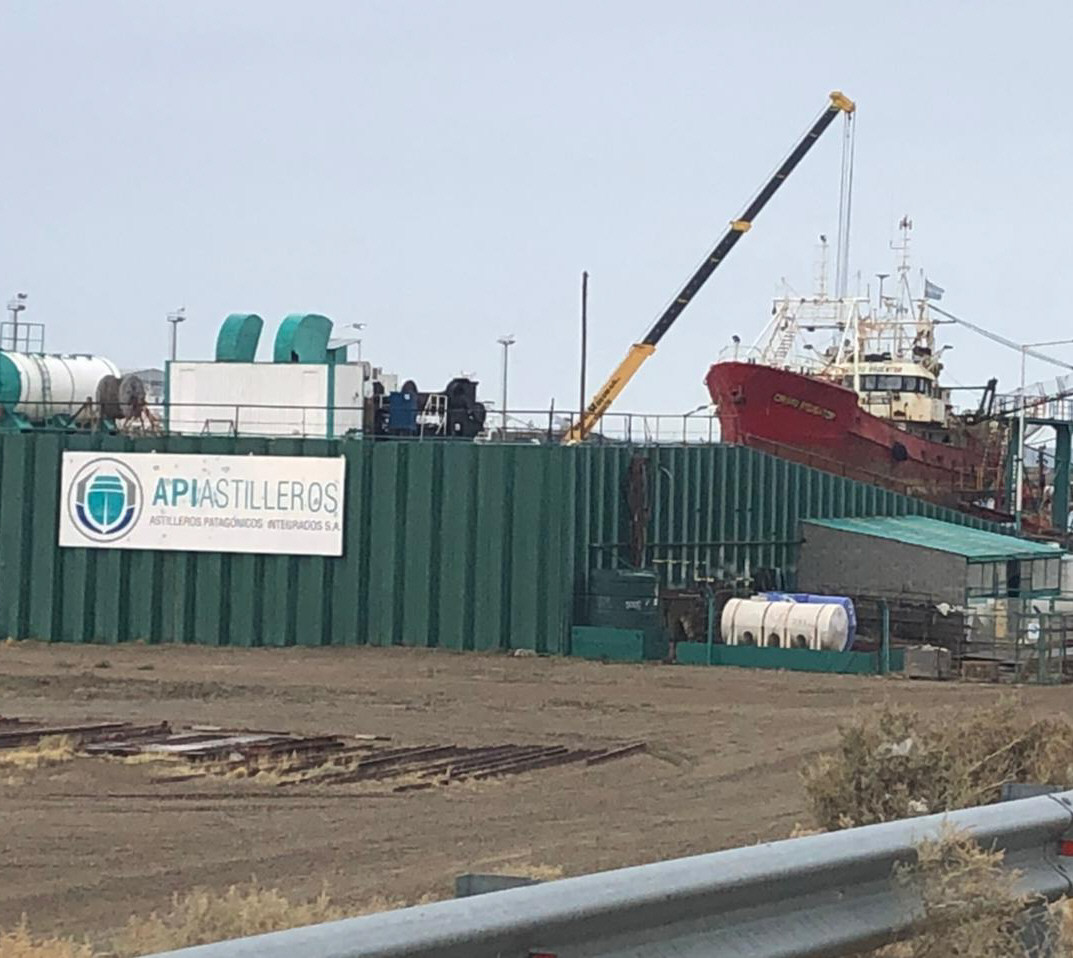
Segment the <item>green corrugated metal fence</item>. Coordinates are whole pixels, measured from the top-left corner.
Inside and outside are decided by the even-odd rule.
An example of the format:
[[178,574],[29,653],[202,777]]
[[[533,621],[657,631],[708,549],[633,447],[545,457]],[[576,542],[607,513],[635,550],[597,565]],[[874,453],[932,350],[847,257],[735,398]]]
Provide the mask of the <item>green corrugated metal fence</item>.
[[[996,528],[993,524],[917,499],[783,460],[745,447],[716,444],[687,446],[593,447],[578,450],[578,524],[589,550],[589,567],[632,565],[637,551],[641,566],[657,569],[665,585],[682,585],[697,577],[744,575],[761,568],[794,569],[801,519],[873,516],[921,515],[986,529]],[[631,524],[626,489],[631,459],[643,459],[647,518],[643,550],[631,548]]]
[[[576,596],[584,592],[589,568],[629,564],[638,524],[644,527],[643,560],[672,585],[696,576],[791,566],[800,517],[921,514],[986,525],[917,501],[737,447],[580,447],[177,436],[135,439],[102,435],[31,433],[0,436],[0,635],[74,642],[143,641],[252,646],[351,644],[438,646],[454,649],[565,651]],[[56,546],[61,454],[64,450],[83,451],[344,456],[348,459],[344,556],[329,558],[62,548]],[[635,520],[628,496],[632,458],[645,460],[644,482],[634,481],[634,504],[641,489],[648,521]]]

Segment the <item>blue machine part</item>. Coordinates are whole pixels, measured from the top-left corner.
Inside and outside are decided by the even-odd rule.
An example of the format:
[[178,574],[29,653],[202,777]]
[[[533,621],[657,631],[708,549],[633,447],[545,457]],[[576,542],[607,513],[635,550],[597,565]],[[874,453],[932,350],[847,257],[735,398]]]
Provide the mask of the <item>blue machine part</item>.
[[761,594],[769,601],[792,601],[807,604],[841,604],[846,611],[848,622],[847,641],[843,652],[852,649],[856,638],[857,620],[854,605],[851,599],[847,597],[801,593],[768,592]]
[[388,397],[388,431],[392,434],[413,434],[417,433],[418,397],[416,392],[399,392],[391,392]]

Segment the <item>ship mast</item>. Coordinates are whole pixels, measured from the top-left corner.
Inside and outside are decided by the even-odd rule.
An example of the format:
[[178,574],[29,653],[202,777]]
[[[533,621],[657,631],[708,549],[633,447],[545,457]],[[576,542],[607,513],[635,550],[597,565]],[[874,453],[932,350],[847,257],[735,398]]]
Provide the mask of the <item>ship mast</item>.
[[899,223],[901,234],[900,244],[891,244],[892,249],[901,253],[901,260],[897,267],[899,289],[895,309],[895,319],[891,333],[892,356],[904,355],[904,328],[911,313],[912,297],[909,283],[910,261],[910,235],[913,224],[908,215],[904,215]]

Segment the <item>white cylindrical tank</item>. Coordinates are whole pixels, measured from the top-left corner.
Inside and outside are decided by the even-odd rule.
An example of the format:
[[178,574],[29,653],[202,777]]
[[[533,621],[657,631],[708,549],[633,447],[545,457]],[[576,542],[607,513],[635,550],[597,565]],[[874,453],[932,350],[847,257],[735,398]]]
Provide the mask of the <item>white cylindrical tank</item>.
[[800,603],[788,601],[769,601],[757,599],[730,599],[724,608],[721,619],[721,635],[727,645],[752,645],[770,647],[845,650],[849,640],[849,623],[846,611],[841,605],[832,603]]
[[115,364],[103,357],[84,354],[61,355],[12,352],[0,352],[0,403],[4,408],[35,422],[42,421],[58,415],[74,415],[90,401],[95,400],[98,384],[106,375],[119,376],[119,371]]
[[821,604],[795,603],[793,609],[787,618],[787,647],[795,648],[824,649],[838,651],[844,650],[848,642],[849,631],[847,611],[839,604]]

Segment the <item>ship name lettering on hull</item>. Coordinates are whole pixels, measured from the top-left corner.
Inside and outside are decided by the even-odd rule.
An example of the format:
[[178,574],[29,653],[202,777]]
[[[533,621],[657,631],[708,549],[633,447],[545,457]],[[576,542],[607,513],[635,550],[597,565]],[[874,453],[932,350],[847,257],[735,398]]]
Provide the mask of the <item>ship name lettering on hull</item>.
[[820,417],[830,421],[834,420],[837,417],[834,411],[817,405],[808,401],[802,400],[796,397],[788,396],[782,393],[775,393],[772,400],[776,403],[798,409],[806,413]]

